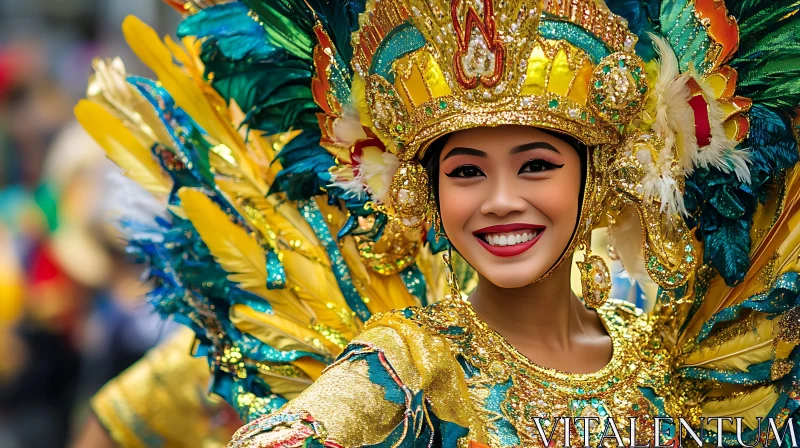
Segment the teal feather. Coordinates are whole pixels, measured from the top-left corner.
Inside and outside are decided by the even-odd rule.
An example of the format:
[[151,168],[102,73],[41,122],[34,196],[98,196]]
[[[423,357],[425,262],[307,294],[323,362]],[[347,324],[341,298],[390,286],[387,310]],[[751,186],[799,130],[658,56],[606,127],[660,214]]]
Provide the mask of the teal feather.
[[178,37],[192,36],[209,39],[205,45],[213,45],[225,58],[238,61],[247,58],[258,60],[274,57],[278,54],[285,52],[282,48],[269,44],[265,29],[249,14],[250,10],[243,3],[233,2],[206,8],[193,15],[189,16],[179,24],[177,31]]
[[750,164],[751,184],[741,183],[732,173],[725,173],[715,168],[704,168],[696,170],[686,181],[684,201],[691,214],[688,220],[691,227],[697,226],[696,234],[704,243],[704,262],[714,267],[729,286],[733,286],[743,280],[750,265],[749,255],[751,243],[750,232],[753,216],[758,205],[766,200],[770,186],[781,173],[795,165],[800,159],[789,116],[756,103],[750,111],[751,127],[743,146],[750,149]]
[[622,17],[627,20],[630,31],[639,37],[635,50],[638,55],[646,62],[655,59],[656,53],[652,41],[647,33],[657,33],[654,23],[649,15],[648,6],[643,0],[610,0],[605,3],[612,12]]
[[265,29],[270,43],[275,46],[286,50],[291,56],[309,63],[313,62],[313,49],[316,43],[313,31],[314,21],[314,14],[302,0],[242,0],[258,17],[259,21]]
[[739,78],[737,94],[751,99],[768,107],[785,110],[797,107],[800,103],[800,13],[800,0],[756,0],[734,1],[728,0],[727,5],[729,10],[739,22],[740,40],[739,50],[730,63],[739,72]]

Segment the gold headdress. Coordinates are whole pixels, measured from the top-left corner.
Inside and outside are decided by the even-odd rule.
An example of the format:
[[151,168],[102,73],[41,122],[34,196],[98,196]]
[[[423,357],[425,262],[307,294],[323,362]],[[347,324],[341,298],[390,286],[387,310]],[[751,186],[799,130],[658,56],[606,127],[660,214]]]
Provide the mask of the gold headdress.
[[[360,94],[361,123],[384,144],[390,173],[383,173],[380,192],[364,182],[375,203],[405,229],[414,229],[433,219],[429,187],[420,161],[431,141],[447,133],[475,127],[513,124],[546,128],[571,135],[592,148],[584,207],[574,239],[579,240],[594,227],[628,221],[643,229],[644,240],[633,255],[658,284],[671,289],[684,283],[696,260],[692,234],[682,219],[672,219],[686,212],[682,197],[683,180],[695,167],[713,165],[747,179],[747,156],[735,147],[747,132],[747,120],[740,116],[750,105],[745,99],[731,97],[736,72],[722,64],[732,44],[709,33],[712,50],[703,62],[704,73],[698,74],[691,64],[683,74],[670,43],[658,36],[650,36],[661,60],[644,61],[635,51],[638,37],[629,30],[626,21],[610,11],[601,0],[563,0],[540,3],[520,0],[377,0],[368,3],[353,39],[354,94]],[[693,109],[705,105],[709,111],[704,124],[692,121]],[[334,169],[333,178],[343,186],[350,179]],[[375,173],[362,165],[361,179],[375,178]]]
[[362,17],[361,30],[354,35],[355,52],[354,67],[365,80],[367,101],[375,131],[404,162],[422,157],[427,143],[443,134],[471,127],[516,124],[543,127],[569,133],[589,145],[618,143],[620,138],[618,125],[630,120],[642,107],[648,88],[643,61],[631,50],[636,41],[621,19],[589,0],[550,4],[543,12],[540,3],[521,0],[457,0],[451,1],[383,0],[374,3]]

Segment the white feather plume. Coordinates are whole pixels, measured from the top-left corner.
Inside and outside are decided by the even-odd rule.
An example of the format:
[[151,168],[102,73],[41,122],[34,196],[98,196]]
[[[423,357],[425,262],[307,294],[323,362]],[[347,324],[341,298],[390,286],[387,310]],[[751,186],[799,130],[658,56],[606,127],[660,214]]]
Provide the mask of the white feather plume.
[[333,124],[333,133],[332,138],[335,144],[344,148],[350,148],[353,144],[359,140],[368,138],[361,124],[358,111],[352,103],[344,106],[342,115],[335,120]]
[[400,164],[399,159],[393,154],[374,147],[367,147],[361,156],[353,156],[354,166],[338,167],[331,170],[333,180],[329,186],[341,188],[362,199],[368,194],[374,200],[384,204],[388,202],[389,188],[393,177]]
[[614,224],[608,228],[608,233],[609,243],[613,246],[614,250],[628,275],[633,280],[641,284],[646,284],[651,281],[645,267],[643,251],[643,233],[638,214],[634,208],[626,207],[616,219]]
[[364,183],[367,185],[372,197],[384,204],[388,203],[389,199],[389,188],[393,177],[400,165],[400,161],[397,156],[387,151],[381,151],[377,157],[376,157],[366,151],[360,161],[361,167],[358,174],[364,177]]

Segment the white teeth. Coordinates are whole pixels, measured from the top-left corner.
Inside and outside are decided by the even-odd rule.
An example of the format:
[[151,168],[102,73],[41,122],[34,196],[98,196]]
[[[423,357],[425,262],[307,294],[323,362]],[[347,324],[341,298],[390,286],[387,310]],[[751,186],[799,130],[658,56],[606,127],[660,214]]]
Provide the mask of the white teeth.
[[489,244],[493,246],[509,246],[524,243],[532,240],[541,232],[537,230],[530,233],[517,233],[495,234],[490,235],[488,234],[484,235],[484,240]]

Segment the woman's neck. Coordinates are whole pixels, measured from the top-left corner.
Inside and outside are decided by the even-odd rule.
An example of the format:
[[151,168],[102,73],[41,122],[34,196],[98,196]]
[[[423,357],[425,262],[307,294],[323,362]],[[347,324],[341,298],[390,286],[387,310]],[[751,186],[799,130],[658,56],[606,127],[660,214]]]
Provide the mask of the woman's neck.
[[588,337],[605,335],[605,329],[594,312],[585,308],[582,303],[573,293],[570,286],[571,262],[567,260],[547,277],[538,282],[519,288],[510,289],[500,288],[481,276],[474,292],[470,295],[469,300],[478,316],[488,325],[515,346],[532,344],[545,351],[570,351],[575,341]]

